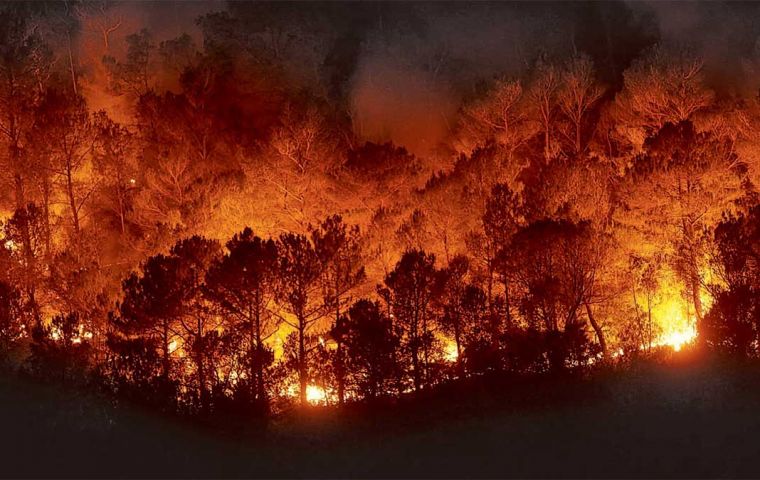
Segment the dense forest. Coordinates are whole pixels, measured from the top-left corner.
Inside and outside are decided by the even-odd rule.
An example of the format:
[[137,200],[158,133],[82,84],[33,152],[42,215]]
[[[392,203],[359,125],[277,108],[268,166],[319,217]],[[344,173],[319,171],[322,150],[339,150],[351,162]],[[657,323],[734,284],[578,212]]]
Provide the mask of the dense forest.
[[[0,356],[4,373],[106,392],[118,400],[192,417],[232,414],[264,417],[294,406],[383,401],[471,377],[532,376],[593,369],[647,355],[658,349],[705,348],[744,358],[760,355],[760,202],[757,186],[760,169],[760,50],[753,42],[735,46],[735,62],[716,69],[714,52],[664,35],[650,14],[626,3],[583,4],[263,3],[187,4],[193,18],[172,28],[145,20],[145,11],[166,12],[172,5],[70,1],[3,3],[0,12]],[[479,49],[472,29],[495,30],[522,18],[522,35],[544,35],[541,41],[506,35]]]

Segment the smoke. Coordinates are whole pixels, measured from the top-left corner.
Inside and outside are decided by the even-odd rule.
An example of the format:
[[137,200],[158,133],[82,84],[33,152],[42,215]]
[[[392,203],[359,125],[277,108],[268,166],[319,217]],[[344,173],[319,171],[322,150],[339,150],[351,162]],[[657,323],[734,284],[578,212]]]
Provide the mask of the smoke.
[[[613,88],[620,88],[624,68],[647,47],[657,42],[691,45],[706,58],[706,68],[711,85],[720,92],[745,93],[760,88],[760,23],[754,21],[760,11],[760,4],[617,1],[613,2],[458,3],[276,4],[236,4],[231,13],[273,11],[266,24],[299,42],[299,46],[282,61],[302,66],[311,81],[340,82],[340,89],[330,85],[315,86],[314,91],[336,91],[349,107],[356,132],[369,141],[391,140],[422,156],[431,153],[455,127],[458,109],[464,101],[478,94],[496,76],[521,77],[540,53],[559,62],[575,52],[587,52],[594,60],[601,80]],[[148,28],[155,44],[189,33],[200,47],[203,41],[195,20],[206,13],[225,10],[229,6],[223,1],[197,2],[175,1],[118,2],[100,16],[96,8],[83,22],[78,51],[83,64],[91,65],[84,91],[94,109],[103,108],[120,118],[127,118],[126,102],[106,93],[101,61],[104,54],[124,59],[127,35]],[[101,25],[117,25],[106,47]],[[325,63],[325,51],[330,59],[330,79],[318,73]]]
[[421,25],[379,23],[365,35],[360,56],[350,83],[349,95],[356,132],[373,142],[391,140],[420,155],[426,155],[436,148],[455,127],[457,111],[463,100],[472,94],[483,81],[499,76],[520,76],[540,51],[569,52],[573,30],[571,21],[562,20],[556,13],[542,6],[528,9],[520,5],[471,4],[466,8],[456,5],[410,5],[410,17],[424,19]]
[[630,8],[635,11],[651,13],[656,21],[662,43],[678,44],[691,47],[704,58],[706,72],[712,87],[720,92],[727,93],[747,94],[757,89],[760,85],[757,74],[760,70],[760,51],[757,46],[760,35],[760,24],[756,21],[760,13],[760,3],[728,2],[681,2],[655,1],[637,2],[629,2]]
[[392,141],[418,154],[425,154],[437,146],[450,130],[452,118],[456,111],[457,104],[455,95],[444,82],[437,81],[429,72],[403,64],[391,57],[364,57],[354,77],[354,86],[351,93],[351,108],[355,132],[365,139],[375,141]]

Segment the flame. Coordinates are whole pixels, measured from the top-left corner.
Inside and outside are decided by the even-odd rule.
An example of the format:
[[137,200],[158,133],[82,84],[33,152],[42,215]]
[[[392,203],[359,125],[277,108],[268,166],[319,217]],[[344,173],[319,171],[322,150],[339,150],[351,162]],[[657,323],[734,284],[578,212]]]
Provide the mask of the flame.
[[457,361],[458,357],[458,353],[456,343],[452,340],[447,340],[444,347],[444,360],[447,362],[453,363]]
[[306,389],[306,401],[312,405],[316,405],[325,404],[327,397],[326,392],[322,388],[315,385],[308,385]]
[[679,352],[684,345],[692,343],[696,339],[697,335],[696,328],[693,326],[681,331],[675,331],[661,337],[658,342],[662,345],[667,345],[672,347],[675,352]]
[[[667,301],[662,304],[658,310],[659,321],[661,332],[658,336],[652,343],[652,347],[670,346],[675,352],[679,352],[684,346],[694,342],[697,336],[696,322],[696,318],[690,311],[685,301],[679,296],[671,296]],[[703,303],[709,307],[709,298],[703,297]]]

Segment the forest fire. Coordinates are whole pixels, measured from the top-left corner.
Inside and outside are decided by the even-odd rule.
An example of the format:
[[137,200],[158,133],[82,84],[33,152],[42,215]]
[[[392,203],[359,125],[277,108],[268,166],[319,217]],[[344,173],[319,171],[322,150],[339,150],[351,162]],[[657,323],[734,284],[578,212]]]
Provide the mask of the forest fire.
[[[160,411],[213,423],[214,418],[265,417],[308,406],[341,411],[348,403],[382,404],[423,399],[481,381],[497,385],[517,379],[589,377],[603,368],[622,368],[661,352],[704,349],[742,358],[760,358],[760,80],[760,50],[745,51],[729,72],[716,68],[714,57],[648,30],[641,4],[523,6],[540,18],[550,9],[587,12],[577,18],[608,18],[593,9],[609,9],[620,22],[601,42],[597,28],[539,28],[546,42],[498,36],[523,13],[506,4],[462,9],[449,4],[357,4],[349,15],[341,5],[307,4],[297,16],[287,3],[245,2],[198,3],[186,28],[162,29],[141,20],[167,7],[126,2],[11,2],[0,6],[0,365],[31,378],[90,388]],[[497,39],[481,44],[480,24]]]

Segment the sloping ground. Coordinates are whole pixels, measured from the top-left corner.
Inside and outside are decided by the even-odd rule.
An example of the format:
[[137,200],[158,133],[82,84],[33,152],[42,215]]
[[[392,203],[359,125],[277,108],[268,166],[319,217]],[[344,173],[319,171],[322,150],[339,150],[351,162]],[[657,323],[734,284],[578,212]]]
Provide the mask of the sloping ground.
[[760,365],[732,365],[680,357],[662,365],[640,365],[620,373],[599,374],[592,380],[558,379],[535,382],[504,381],[488,388],[481,382],[438,390],[427,398],[374,409],[356,407],[341,413],[324,409],[277,419],[263,438],[234,439],[123,409],[115,410],[102,401],[44,387],[7,382],[0,385],[0,418],[3,427],[0,472],[3,476],[22,477],[408,477],[760,477]]

